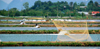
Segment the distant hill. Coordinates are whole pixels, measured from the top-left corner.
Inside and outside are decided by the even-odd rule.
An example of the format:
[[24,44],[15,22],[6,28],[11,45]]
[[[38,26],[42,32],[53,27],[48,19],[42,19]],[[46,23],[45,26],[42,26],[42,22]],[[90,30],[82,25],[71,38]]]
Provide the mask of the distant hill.
[[8,8],[6,7],[9,5],[1,0],[0,1],[0,10]]
[[23,8],[23,3],[28,2],[29,2],[29,7],[30,7],[35,4],[33,3],[36,1],[30,0],[14,0],[7,6],[10,8],[16,8],[20,10]]

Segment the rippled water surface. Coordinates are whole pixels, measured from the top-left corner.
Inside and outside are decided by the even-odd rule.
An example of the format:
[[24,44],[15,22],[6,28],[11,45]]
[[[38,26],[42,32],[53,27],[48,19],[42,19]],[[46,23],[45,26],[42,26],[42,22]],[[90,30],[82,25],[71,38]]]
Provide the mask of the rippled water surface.
[[51,47],[43,46],[45,47],[38,46],[40,47],[0,47],[0,49],[100,49],[100,47],[70,47],[66,46],[62,47],[64,46],[59,47],[49,46]]
[[[56,38],[57,40],[58,34],[0,34],[0,40],[3,41],[56,41]],[[93,41],[100,41],[100,34],[90,34],[90,38],[91,37]],[[59,36],[65,36],[63,35],[59,35]]]
[[[0,27],[0,30],[57,30],[57,28],[55,27],[43,27],[39,28],[31,27]],[[84,29],[84,27],[83,27],[70,27],[66,28],[66,30],[71,29],[71,30],[75,30],[77,28],[77,30]],[[88,27],[89,30],[100,30],[100,27]],[[85,27],[85,29],[86,29],[86,28]]]

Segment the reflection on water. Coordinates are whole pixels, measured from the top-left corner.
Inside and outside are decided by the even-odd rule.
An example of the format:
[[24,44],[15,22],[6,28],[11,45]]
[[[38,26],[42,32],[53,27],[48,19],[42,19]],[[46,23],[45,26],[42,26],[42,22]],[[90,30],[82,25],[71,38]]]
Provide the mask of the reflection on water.
[[0,47],[0,49],[100,49],[100,47],[72,47],[64,46],[58,47],[50,46],[46,46],[42,47],[40,46],[38,47]]
[[[0,34],[0,40],[3,41],[56,41],[58,36],[58,34]],[[90,38],[91,37],[93,41],[100,41],[100,34],[90,34]],[[63,35],[61,35],[61,36],[65,36]],[[59,35],[59,36],[60,36],[60,35]]]

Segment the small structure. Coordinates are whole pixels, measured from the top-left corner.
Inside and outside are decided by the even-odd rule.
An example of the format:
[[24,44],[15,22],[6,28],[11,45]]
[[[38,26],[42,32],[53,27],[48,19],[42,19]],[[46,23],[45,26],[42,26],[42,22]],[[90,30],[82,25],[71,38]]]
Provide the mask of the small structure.
[[89,12],[77,12],[81,14],[84,13],[85,15],[89,15]]
[[25,17],[21,22],[20,24],[23,25],[25,24],[25,19],[26,21]]
[[80,6],[80,8],[86,8],[88,6]]
[[92,11],[92,15],[96,15],[96,14],[100,13],[99,11]]
[[23,25],[26,23],[23,21],[22,20],[20,24]]
[[40,28],[40,27],[37,23],[35,26],[36,28]]
[[100,5],[97,6],[100,7]]

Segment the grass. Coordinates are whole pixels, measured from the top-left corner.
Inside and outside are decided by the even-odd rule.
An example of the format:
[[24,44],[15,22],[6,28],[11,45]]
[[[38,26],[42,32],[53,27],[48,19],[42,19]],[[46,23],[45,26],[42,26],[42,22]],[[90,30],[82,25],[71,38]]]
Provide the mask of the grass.
[[0,25],[0,27],[35,27],[35,25]]
[[[68,16],[62,16],[64,17],[60,18],[59,19],[70,19],[77,20],[75,19],[79,20],[83,19],[87,19],[87,16],[81,17],[83,16],[73,16],[75,17],[72,16],[71,18]],[[17,17],[19,16],[12,17],[8,17],[4,16],[6,17],[0,17],[0,19],[23,19],[24,17]],[[27,19],[37,19],[42,18],[42,20],[44,16],[42,17],[25,17],[26,20]],[[88,19],[92,19],[99,20],[100,18],[95,18],[91,16],[88,16]],[[56,16],[55,18],[50,17],[48,18],[54,19],[58,19],[58,16],[57,18]],[[66,17],[68,18],[63,18]]]
[[[27,21],[24,23],[29,24],[37,24],[35,23],[40,24],[54,24],[54,23],[50,21],[46,22],[27,22]],[[14,23],[15,24],[19,24],[21,22],[17,22],[7,21],[0,21],[1,24],[13,24]],[[67,24],[82,24],[84,22],[67,22]],[[100,24],[100,22],[88,22],[88,24]]]
[[56,18],[50,18],[53,19],[67,19],[78,20],[100,20],[100,18],[96,17],[98,18],[94,18],[93,16],[88,16],[88,19],[87,16],[81,17],[83,16],[73,16],[75,17],[71,16],[73,17],[65,16],[61,17],[63,18],[59,17],[61,18],[54,17]]
[[[85,31],[83,30],[70,30],[69,32],[72,34],[81,34]],[[88,30],[89,34],[100,34],[100,30]],[[87,34],[87,33],[88,32],[84,33]]]
[[[24,17],[0,17],[0,19],[7,19],[5,20],[9,19],[13,19],[16,20],[14,19],[22,20]],[[40,19],[40,20],[44,18],[41,17],[25,17],[26,20],[27,19]]]
[[[0,30],[0,34],[57,34],[60,33],[56,30]],[[100,34],[100,30],[89,30],[89,34]],[[69,33],[76,34],[81,34],[81,32],[79,31],[73,31],[75,32],[71,32]]]
[[0,42],[0,46],[100,46],[100,42],[50,42],[48,41],[44,42],[37,41],[33,42]]
[[0,34],[51,34],[56,33],[57,34],[58,33],[57,30],[0,30]]
[[55,24],[52,22],[24,22],[27,24],[37,24],[35,23],[40,24]]
[[20,22],[16,22],[8,21],[0,21],[0,24],[20,24]]
[[[35,25],[0,25],[0,27],[35,27]],[[86,25],[67,25],[67,27],[86,27]],[[41,27],[57,27],[54,25],[38,25]],[[88,27],[100,27],[100,25],[88,25]]]

